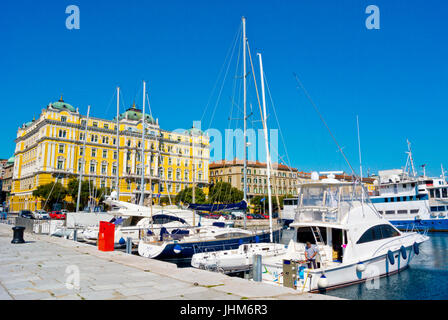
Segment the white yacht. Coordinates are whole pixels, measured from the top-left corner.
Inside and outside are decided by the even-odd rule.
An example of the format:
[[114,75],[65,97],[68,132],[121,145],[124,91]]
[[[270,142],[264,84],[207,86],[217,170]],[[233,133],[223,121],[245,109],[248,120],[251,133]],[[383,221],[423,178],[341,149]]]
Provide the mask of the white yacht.
[[[426,235],[415,232],[401,232],[386,219],[378,213],[367,197],[361,186],[353,183],[341,182],[334,179],[326,179],[319,181],[315,181],[301,185],[298,201],[298,205],[295,220],[290,226],[295,228],[295,239],[290,242],[287,251],[284,255],[263,259],[264,272],[262,276],[264,282],[280,285],[284,283],[300,291],[314,292],[323,289],[329,289],[364,281],[371,278],[389,275],[407,267],[411,261],[419,252],[419,245],[428,239]],[[318,250],[317,269],[308,268],[304,254],[306,241],[314,244]],[[287,269],[296,264],[296,269]]]
[[[227,227],[232,225],[232,221],[221,218],[217,220],[204,218],[191,210],[181,209],[176,206],[170,206],[164,207],[158,206],[148,207],[116,200],[114,193],[103,202],[115,208],[108,213],[117,217],[110,221],[116,225],[114,238],[116,244],[124,244],[128,237],[132,238],[133,243],[137,244],[142,237],[149,234],[159,236],[161,232],[165,232],[169,230],[174,233],[180,228],[186,228],[198,226],[208,226],[219,225]],[[82,235],[85,240],[96,241],[98,237],[99,226],[92,226],[82,231]]]
[[252,267],[253,261],[253,257],[256,255],[260,255],[264,258],[278,256],[286,253],[287,246],[283,244],[273,243],[256,243],[252,244],[244,244],[238,247],[238,249],[197,253],[192,256],[191,265],[196,268],[212,271],[217,271],[223,273],[228,273],[246,271]]

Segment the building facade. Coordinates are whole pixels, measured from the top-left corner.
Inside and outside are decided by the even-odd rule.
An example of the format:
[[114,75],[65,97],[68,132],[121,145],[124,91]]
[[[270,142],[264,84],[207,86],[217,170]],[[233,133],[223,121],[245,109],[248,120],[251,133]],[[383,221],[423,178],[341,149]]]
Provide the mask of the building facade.
[[[296,196],[298,193],[298,186],[301,181],[309,179],[307,174],[299,172],[296,168],[292,168],[281,164],[274,164],[271,173],[271,185],[272,195],[284,196],[289,195]],[[225,182],[229,183],[234,187],[243,190],[244,186],[244,160],[234,160],[230,161],[222,160],[224,161],[212,162],[209,169],[210,183]],[[268,194],[267,181],[267,173],[266,164],[256,161],[248,161],[247,166],[247,196],[249,200],[255,196]]]
[[[119,131],[117,140],[117,119],[110,120],[89,117],[86,131],[87,116],[80,114],[78,109],[61,100],[49,104],[41,113],[38,119],[27,123],[18,129],[17,134],[10,202],[11,211],[40,209],[41,201],[31,195],[38,186],[58,181],[66,187],[70,179],[76,179],[82,171],[84,180],[88,180],[97,188],[105,187],[115,189],[117,172],[119,176],[119,190],[120,200],[135,202],[140,192],[142,161],[141,151],[143,123],[141,110],[133,106],[119,116]],[[209,138],[198,129],[193,128],[182,132],[171,132],[160,128],[158,121],[146,114],[144,156],[145,184],[145,204],[152,194],[154,199],[173,196],[193,183],[206,186],[208,182],[209,150]]]

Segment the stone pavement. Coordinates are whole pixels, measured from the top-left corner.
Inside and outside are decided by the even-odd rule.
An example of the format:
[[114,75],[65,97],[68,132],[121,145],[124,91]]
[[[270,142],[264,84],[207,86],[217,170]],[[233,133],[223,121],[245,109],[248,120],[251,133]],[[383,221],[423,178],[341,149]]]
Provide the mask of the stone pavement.
[[61,238],[25,233],[26,244],[11,244],[12,236],[11,225],[0,224],[0,299],[4,300],[11,299],[26,300],[65,299],[74,300],[135,299],[220,300],[261,299],[295,299],[302,300],[337,299],[329,296],[305,293],[300,294],[291,289],[230,277],[224,275],[191,268],[179,268],[174,264],[127,254],[119,251],[109,252],[101,252],[94,246]]

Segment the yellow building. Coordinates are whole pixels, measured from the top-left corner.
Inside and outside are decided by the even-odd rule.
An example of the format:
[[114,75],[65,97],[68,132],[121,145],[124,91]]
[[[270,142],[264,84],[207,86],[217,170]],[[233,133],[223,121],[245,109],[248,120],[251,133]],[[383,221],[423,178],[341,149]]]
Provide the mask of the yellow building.
[[[89,117],[86,142],[85,129],[87,115],[81,115],[77,109],[61,99],[49,104],[41,113],[38,119],[28,122],[18,129],[16,143],[13,179],[9,204],[12,212],[24,209],[39,210],[42,202],[32,196],[32,192],[40,185],[53,183],[57,180],[66,186],[70,179],[77,178],[83,167],[83,179],[92,181],[97,188],[104,187],[115,189],[117,169],[119,174],[120,200],[134,202],[140,193],[141,172],[142,112],[134,106],[119,116],[119,154],[117,150],[117,142],[116,119],[110,120]],[[171,197],[183,189],[192,185],[193,180],[199,187],[208,185],[209,149],[209,137],[203,134],[199,129],[193,128],[189,130],[170,132],[160,128],[158,121],[146,114],[145,159],[145,203],[148,203],[151,191],[154,197]],[[87,150],[82,150],[85,142]],[[82,165],[85,154],[85,166]],[[193,169],[193,160],[197,166]],[[193,171],[197,176],[193,179]]]

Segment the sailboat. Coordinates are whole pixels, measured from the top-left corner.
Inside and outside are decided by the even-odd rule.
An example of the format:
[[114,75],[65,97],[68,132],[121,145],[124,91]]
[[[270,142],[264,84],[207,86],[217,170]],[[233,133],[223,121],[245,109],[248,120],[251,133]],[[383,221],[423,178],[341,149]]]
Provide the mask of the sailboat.
[[[269,185],[270,217],[270,230],[250,230],[238,228],[223,228],[219,225],[199,227],[184,230],[182,236],[168,234],[158,236],[154,235],[150,235],[139,241],[138,251],[140,255],[149,258],[160,258],[164,259],[177,258],[189,258],[196,254],[204,253],[212,251],[232,250],[237,248],[244,244],[264,242],[273,242],[273,237],[278,238],[281,230],[273,230],[272,219],[272,202]],[[244,86],[244,135],[245,139],[244,154],[244,200],[236,204],[217,204],[201,205],[195,204],[194,197],[195,195],[193,179],[193,203],[188,207],[194,210],[202,210],[213,211],[219,209],[227,210],[231,209],[240,210],[247,210],[247,175],[246,177],[247,168],[246,103],[246,48],[247,44],[246,29],[246,20],[243,16],[242,20],[243,30],[243,62],[244,74],[243,78]],[[195,176],[195,164],[193,160],[193,176]],[[267,130],[264,125],[265,135],[267,135]],[[268,167],[268,182],[270,172]],[[266,152],[269,160],[269,151]]]
[[271,257],[275,257],[286,253],[286,249],[285,245],[273,243],[273,238],[272,203],[272,198],[270,181],[271,163],[271,159],[269,147],[269,140],[267,128],[267,118],[265,92],[264,79],[264,73],[262,59],[262,55],[258,53],[260,68],[260,73],[262,96],[262,102],[263,108],[260,110],[263,126],[266,154],[267,174],[268,196],[269,220],[269,243],[242,244],[237,250],[227,250],[209,253],[209,252],[195,254],[192,258],[191,265],[197,268],[225,272],[245,271],[251,268],[254,255],[260,255],[264,258]]

